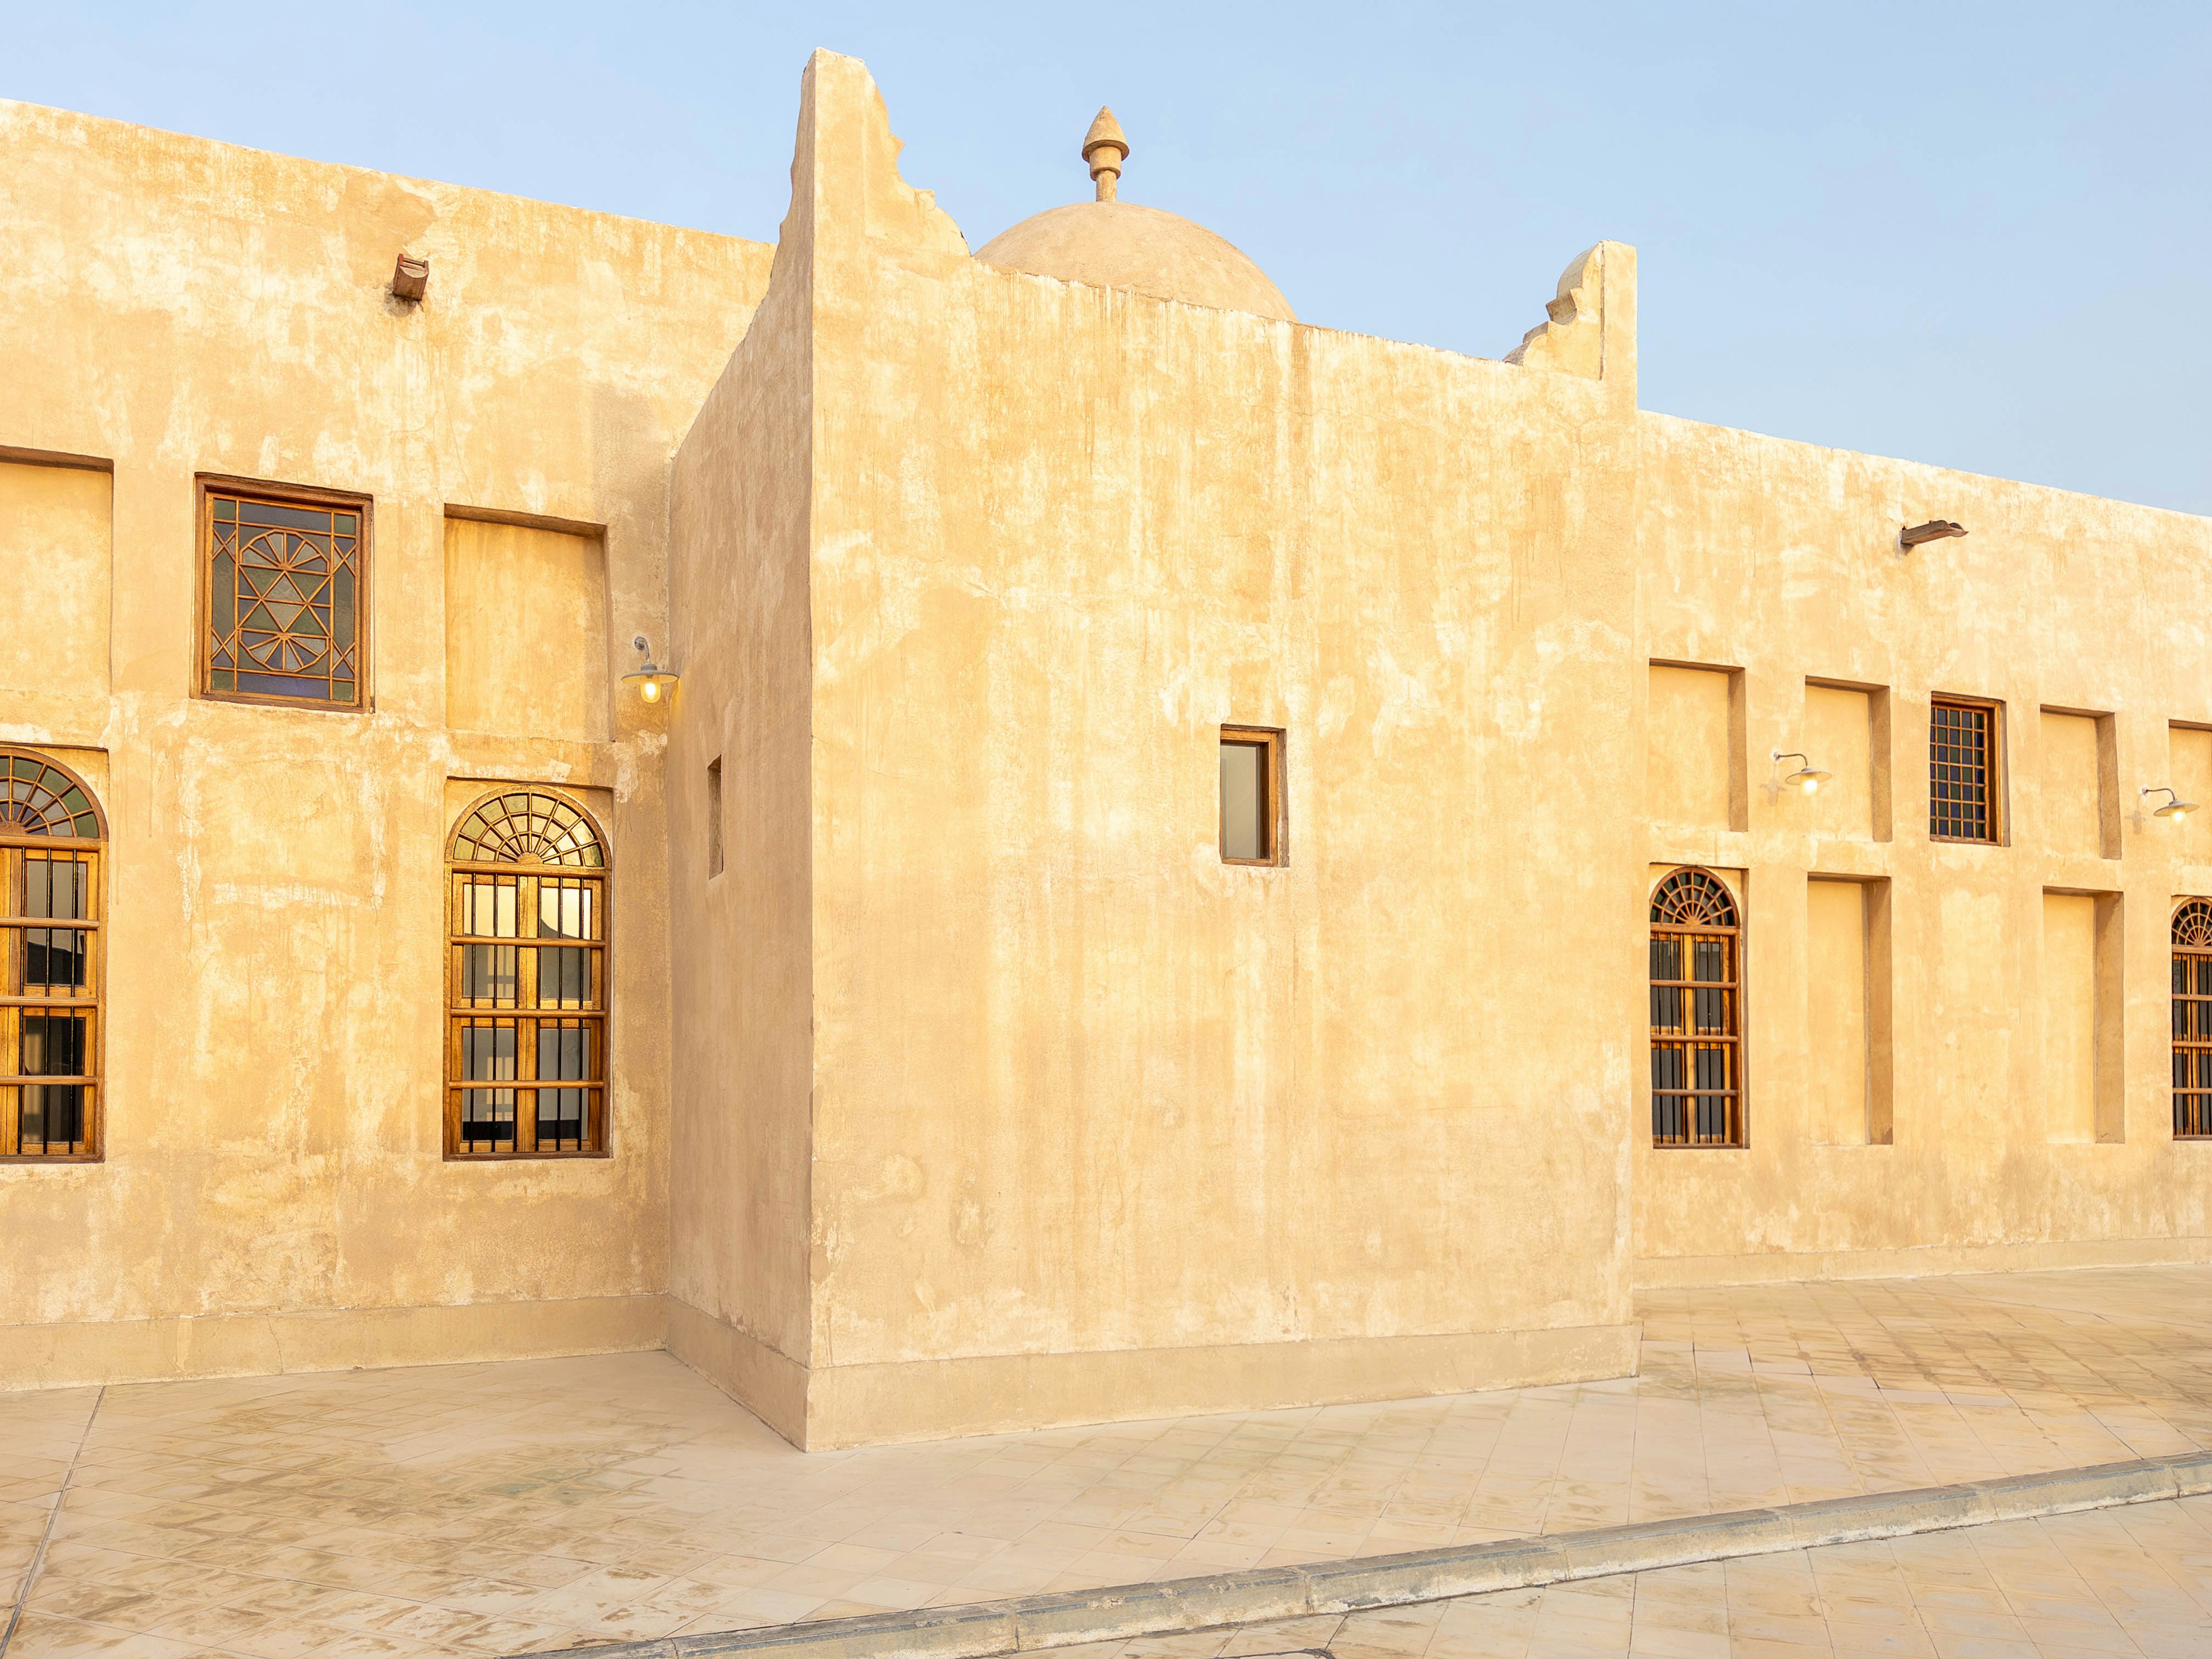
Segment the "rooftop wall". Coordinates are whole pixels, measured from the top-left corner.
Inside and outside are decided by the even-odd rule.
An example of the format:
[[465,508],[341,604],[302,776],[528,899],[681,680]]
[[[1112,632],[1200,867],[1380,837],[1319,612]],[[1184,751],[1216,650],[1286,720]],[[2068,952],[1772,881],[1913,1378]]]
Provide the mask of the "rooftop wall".
[[[927,196],[901,183],[880,101],[858,64],[822,54],[809,70],[813,273],[811,1273],[807,1444],[1615,1373],[1627,1369],[1627,1139],[1638,1096],[1635,828],[1601,780],[1634,761],[1633,573],[1634,422],[1617,387],[981,267]],[[1218,740],[1224,721],[1286,729],[1290,862],[1279,870],[1226,867],[1217,848]]]
[[[2212,1251],[2212,1144],[2175,1141],[2170,1110],[2169,919],[2178,896],[2212,894],[2212,831],[2152,817],[2142,787],[2176,783],[2189,799],[2212,799],[2212,643],[2200,623],[2212,598],[2212,523],[2201,518],[1644,415],[1638,529],[1641,656],[1741,671],[1737,817],[1684,795],[1680,774],[1728,769],[1655,701],[1648,712],[1650,860],[1739,872],[1746,898],[1747,1148],[1638,1150],[1638,1277],[1650,1283],[2203,1258]],[[1929,704],[1940,694],[2000,703],[2002,845],[1929,839]],[[1850,878],[1880,908],[1863,965],[1840,957],[1826,876]],[[1838,777],[1814,800],[1780,787],[1771,750],[1805,750]],[[1936,517],[1962,522],[1969,535],[1901,551],[1899,529]],[[1889,1140],[1872,1139],[1845,1071],[1855,1049],[1872,1068],[1865,1088]],[[1823,1023],[1856,1005],[1872,1021],[1864,1039]],[[1854,734],[1848,692],[1865,687]]]
[[[447,646],[478,639],[557,678],[586,651],[603,702],[633,633],[664,633],[666,459],[740,336],[766,279],[769,249],[729,239],[240,149],[18,104],[0,105],[1,448],[90,465],[0,467],[0,501],[50,527],[72,608],[0,605],[0,742],[33,744],[75,763],[102,793],[112,828],[106,1159],[94,1164],[0,1167],[9,1270],[0,1277],[0,1384],[380,1362],[657,1342],[667,1259],[665,847],[655,727],[630,701],[605,709],[470,690],[453,704],[492,731],[449,725]],[[493,780],[555,782],[575,791],[609,828],[615,886],[611,1157],[556,1163],[455,1164],[441,1157],[442,856],[450,823]],[[354,490],[374,496],[372,713],[225,705],[193,696],[197,473]],[[447,537],[456,506],[568,528],[536,621],[483,586],[520,545]],[[407,306],[387,292],[402,248],[431,261],[428,299]],[[449,559],[477,584],[449,606]]]

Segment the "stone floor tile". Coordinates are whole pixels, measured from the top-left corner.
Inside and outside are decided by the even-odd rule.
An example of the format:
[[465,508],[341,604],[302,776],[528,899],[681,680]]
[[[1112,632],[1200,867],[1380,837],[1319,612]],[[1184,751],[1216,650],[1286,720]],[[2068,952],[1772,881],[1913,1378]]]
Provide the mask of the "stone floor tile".
[[[572,1638],[587,1620],[647,1625],[733,1595],[753,1598],[728,1620],[794,1619],[861,1605],[935,1604],[1761,1505],[2212,1444],[2212,1269],[2180,1267],[1644,1292],[1642,1371],[1638,1378],[1458,1397],[1119,1425],[811,1455],[798,1454],[666,1355],[639,1354],[354,1373],[59,1390],[0,1397],[0,1566],[27,1565],[61,1476],[76,1462],[38,1590],[131,1621],[126,1590],[331,1630],[316,1595],[342,1591],[421,1604],[429,1631],[508,1621]],[[1991,1613],[1986,1595],[2049,1588],[2056,1562],[2100,1583],[2103,1616],[2163,1629],[2212,1609],[2212,1501],[2195,1500],[2162,1522],[2112,1511],[2059,1553],[2038,1540],[1989,1539],[1989,1563],[1954,1540],[1917,1557],[1866,1548],[1794,1581],[1729,1565],[1725,1607],[1781,1618],[1804,1615],[1790,1584],[1838,1600],[1846,1626],[1872,1641],[1920,1594],[1934,1612]],[[1521,1641],[1540,1605],[1466,1614],[1482,1641]],[[1944,1601],[1934,1591],[1980,1583],[1987,1595]]]

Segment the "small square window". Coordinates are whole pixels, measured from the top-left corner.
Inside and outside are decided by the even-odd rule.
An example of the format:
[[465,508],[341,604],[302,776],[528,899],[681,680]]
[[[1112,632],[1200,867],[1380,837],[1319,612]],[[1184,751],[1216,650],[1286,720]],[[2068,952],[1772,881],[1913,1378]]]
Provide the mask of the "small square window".
[[1930,708],[1929,832],[1931,839],[1985,843],[1997,842],[1999,836],[1999,710],[1993,704],[1937,698]]
[[1223,726],[1220,738],[1220,849],[1224,863],[1277,866],[1287,862],[1285,842],[1285,790],[1283,763],[1283,733],[1279,729]]
[[283,491],[205,479],[201,483],[201,695],[223,700],[356,710],[366,708],[368,501],[319,491]]

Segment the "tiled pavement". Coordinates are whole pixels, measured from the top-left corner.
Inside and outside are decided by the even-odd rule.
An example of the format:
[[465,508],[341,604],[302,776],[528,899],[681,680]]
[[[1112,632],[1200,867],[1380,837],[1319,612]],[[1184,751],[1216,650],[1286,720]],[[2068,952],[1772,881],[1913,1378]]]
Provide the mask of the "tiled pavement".
[[[35,1551],[65,1469],[76,1466],[9,1658],[222,1651],[259,1659],[507,1653],[1410,1549],[2212,1449],[2212,1269],[2177,1267],[1659,1292],[1642,1296],[1643,1373],[1638,1379],[1375,1405],[1217,1416],[803,1455],[663,1353],[0,1395],[0,1595]],[[1541,1593],[1547,1607],[1611,1593],[1581,1584]]]
[[1899,1656],[1929,1659],[2106,1659],[2107,1655],[2197,1659],[2212,1652],[2212,1498],[2189,1499],[1735,1560],[1220,1632],[1060,1648],[1055,1659],[1231,1659],[1323,1650],[1334,1659],[1826,1659],[1830,1656]]

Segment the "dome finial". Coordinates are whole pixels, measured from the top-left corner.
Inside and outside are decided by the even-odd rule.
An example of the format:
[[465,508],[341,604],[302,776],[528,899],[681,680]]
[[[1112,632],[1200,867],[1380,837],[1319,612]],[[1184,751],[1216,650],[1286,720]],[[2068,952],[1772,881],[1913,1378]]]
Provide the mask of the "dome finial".
[[1097,201],[1103,203],[1115,202],[1119,176],[1130,148],[1109,107],[1103,106],[1085,135],[1081,152],[1097,186]]

